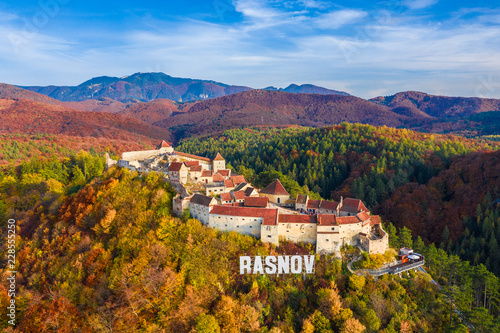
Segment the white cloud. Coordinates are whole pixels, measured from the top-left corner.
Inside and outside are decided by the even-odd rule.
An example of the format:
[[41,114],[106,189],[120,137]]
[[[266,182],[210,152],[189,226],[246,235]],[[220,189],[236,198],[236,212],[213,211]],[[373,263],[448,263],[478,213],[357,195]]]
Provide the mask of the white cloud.
[[408,8],[413,10],[426,8],[434,5],[439,2],[437,1],[439,0],[405,0],[404,2],[403,0],[403,4],[408,7]]
[[343,26],[354,23],[358,21],[367,15],[366,12],[358,10],[352,10],[341,10],[328,13],[321,16],[315,20],[315,24],[320,28],[325,29],[336,29]]
[[304,7],[309,8],[315,8],[320,9],[328,7],[326,3],[322,1],[312,0],[301,0],[299,1]]
[[285,25],[298,24],[306,20],[305,11],[289,11],[282,8],[277,8],[270,5],[268,1],[262,0],[237,0],[235,4],[235,10],[243,15],[245,19],[244,32],[267,29],[273,27]]
[[1,12],[0,13],[0,22],[5,22],[14,21],[18,19],[20,18],[17,15],[9,13]]

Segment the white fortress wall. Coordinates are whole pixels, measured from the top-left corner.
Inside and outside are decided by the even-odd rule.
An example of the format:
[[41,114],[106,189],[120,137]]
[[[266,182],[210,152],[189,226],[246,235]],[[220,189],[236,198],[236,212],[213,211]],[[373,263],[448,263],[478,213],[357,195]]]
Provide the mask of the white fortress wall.
[[132,161],[137,160],[145,160],[151,158],[153,158],[161,154],[161,150],[148,150],[144,151],[138,151],[126,152],[122,153],[122,160]]
[[299,242],[306,242],[314,244],[316,243],[317,228],[317,224],[313,223],[278,223],[278,235],[290,241],[298,243]]
[[247,235],[251,235],[260,239],[261,237],[261,226],[264,218],[258,217],[245,217],[221,215],[210,214],[209,221],[209,226],[216,229],[223,231],[233,231]]
[[330,254],[335,253],[333,254],[339,255],[341,246],[343,245],[339,237],[339,231],[324,231],[322,232],[318,231],[317,235],[316,252],[322,254]]
[[261,227],[261,241],[274,244],[275,246],[279,246],[279,240],[278,225],[264,225],[264,223]]

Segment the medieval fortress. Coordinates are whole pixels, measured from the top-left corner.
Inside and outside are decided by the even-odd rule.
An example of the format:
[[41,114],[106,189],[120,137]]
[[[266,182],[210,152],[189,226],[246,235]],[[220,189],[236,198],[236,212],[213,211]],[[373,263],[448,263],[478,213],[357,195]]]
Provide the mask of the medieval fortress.
[[226,169],[225,160],[219,153],[212,159],[175,151],[169,142],[162,141],[155,150],[124,152],[120,160],[115,161],[106,156],[107,167],[116,164],[121,167],[141,172],[155,171],[164,174],[167,181],[171,183],[178,193],[173,201],[173,212],[179,216],[188,208],[193,218],[200,220],[205,225],[223,231],[231,231],[254,236],[262,241],[278,245],[281,240],[285,240],[315,244],[317,253],[340,255],[340,250],[343,245],[362,246],[369,254],[384,253],[389,247],[387,234],[382,227],[380,217],[371,215],[361,200],[348,198],[342,199],[338,202],[322,200],[312,200],[306,195],[299,195],[293,200],[278,179],[261,190],[255,188],[242,176],[233,173],[230,169]]

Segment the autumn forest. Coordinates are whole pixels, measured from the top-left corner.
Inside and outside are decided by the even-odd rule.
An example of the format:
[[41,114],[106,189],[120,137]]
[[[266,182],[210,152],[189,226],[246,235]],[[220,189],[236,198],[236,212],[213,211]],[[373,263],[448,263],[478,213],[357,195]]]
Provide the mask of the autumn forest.
[[[103,154],[106,148],[76,151],[59,149],[56,142],[38,147],[45,150],[44,156],[31,147],[33,156],[20,163],[5,164],[0,175],[0,220],[3,231],[9,218],[17,220],[17,325],[12,327],[5,316],[0,317],[0,328],[6,332],[398,332],[500,332],[500,284],[498,279],[500,227],[498,202],[500,167],[498,145],[492,142],[363,125],[344,123],[335,127],[321,128],[250,128],[227,131],[220,135],[184,140],[177,149],[210,157],[218,150],[225,156],[230,166],[257,186],[263,186],[278,177],[293,196],[300,193],[319,198],[358,197],[374,212],[381,215],[393,248],[408,246],[425,255],[427,274],[412,272],[402,276],[364,277],[350,274],[346,267],[347,258],[354,249],[345,248],[343,258],[316,255],[316,273],[310,276],[240,276],[237,257],[244,254],[310,253],[314,248],[309,244],[284,243],[278,248],[264,244],[252,237],[209,229],[186,213],[180,218],[171,216],[171,208],[174,189],[155,172],[144,175],[115,167],[105,170]],[[6,285],[0,283],[0,307],[5,309],[8,301]],[[12,138],[2,147],[23,147],[22,138]],[[1,273],[6,274],[6,257],[0,257]],[[113,156],[119,151],[107,147]]]

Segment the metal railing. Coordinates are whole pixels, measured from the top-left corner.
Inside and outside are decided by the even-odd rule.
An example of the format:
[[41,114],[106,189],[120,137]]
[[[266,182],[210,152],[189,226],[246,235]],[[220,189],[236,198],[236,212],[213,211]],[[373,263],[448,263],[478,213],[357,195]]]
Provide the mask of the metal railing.
[[394,268],[390,269],[392,270],[391,273],[394,274],[403,272],[413,268],[419,267],[424,265],[425,261],[423,258],[422,260],[412,263],[410,263],[401,267]]
[[366,275],[368,274],[374,276],[380,276],[386,274],[398,274],[417,267],[424,265],[425,261],[423,258],[422,260],[399,267],[394,267],[402,264],[402,261],[397,261],[394,265],[394,262],[389,264],[385,264],[382,268],[374,269],[360,269],[351,271],[355,274],[360,275]]

